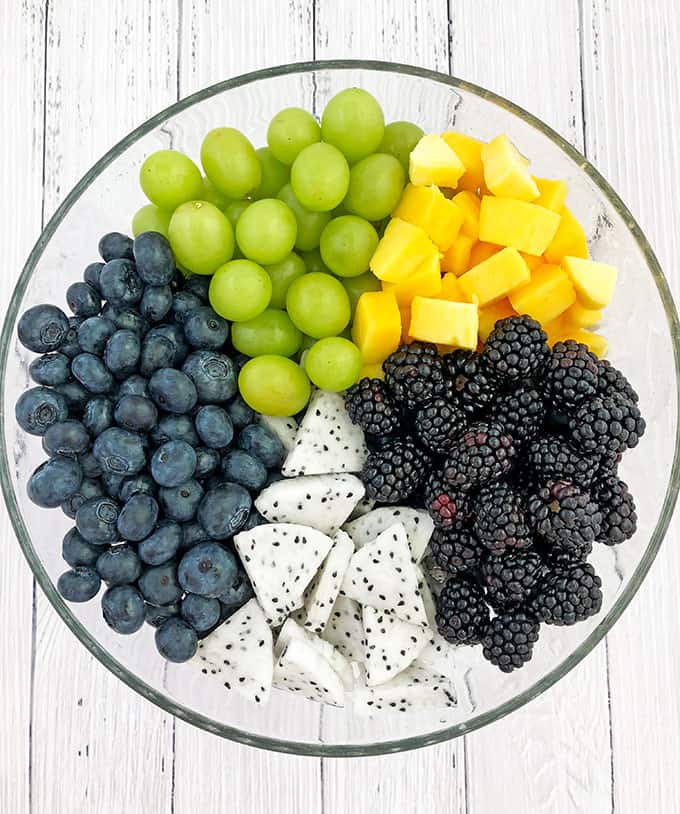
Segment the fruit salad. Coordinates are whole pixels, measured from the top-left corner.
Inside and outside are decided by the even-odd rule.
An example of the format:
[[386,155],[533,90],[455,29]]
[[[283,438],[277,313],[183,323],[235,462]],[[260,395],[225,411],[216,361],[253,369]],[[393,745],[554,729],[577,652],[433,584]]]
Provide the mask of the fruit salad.
[[463,132],[426,133],[413,122],[385,123],[380,103],[363,88],[347,88],[329,100],[320,121],[301,108],[285,108],[272,119],[259,150],[233,126],[219,127],[204,135],[199,164],[175,149],[153,152],[140,167],[139,182],[148,202],[132,217],[133,238],[114,231],[99,240],[99,256],[64,293],[70,316],[54,302],[33,306],[18,321],[18,340],[35,355],[29,369],[34,383],[16,403],[16,420],[25,433],[41,438],[46,459],[28,479],[28,496],[38,507],[62,510],[74,523],[61,544],[67,569],[56,583],[62,597],[73,604],[100,597],[103,618],[113,631],[127,636],[152,625],[158,653],[259,704],[276,689],[367,714],[457,705],[466,647],[479,646],[482,669],[512,672],[530,661],[544,625],[574,625],[600,612],[603,585],[589,558],[595,546],[622,544],[637,531],[634,499],[617,473],[621,457],[645,432],[637,394],[625,376],[605,359],[607,342],[594,328],[615,294],[617,269],[590,256],[584,230],[568,207],[566,182],[532,175],[529,162],[503,133],[486,144]]

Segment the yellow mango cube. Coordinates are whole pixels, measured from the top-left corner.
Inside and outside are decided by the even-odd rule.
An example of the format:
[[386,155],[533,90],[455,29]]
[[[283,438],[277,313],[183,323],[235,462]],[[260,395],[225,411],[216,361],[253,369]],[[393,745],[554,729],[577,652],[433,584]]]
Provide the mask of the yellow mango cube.
[[573,332],[570,337],[579,342],[586,345],[592,353],[593,353],[599,358],[604,358],[608,349],[608,340],[603,336],[586,330],[582,328]]
[[423,229],[398,218],[392,218],[388,224],[382,237],[370,261],[370,270],[381,280],[396,283],[406,278],[429,257],[438,250]]
[[532,201],[537,205],[539,205],[557,212],[561,212],[564,207],[568,190],[566,182],[559,179],[546,179],[535,177],[533,178],[539,190],[539,197]]
[[474,240],[478,240],[479,230],[480,206],[480,200],[476,194],[465,190],[455,195],[452,200],[463,212],[464,218],[461,228],[461,232]]
[[479,309],[478,317],[479,323],[478,330],[480,339],[485,343],[495,326],[496,322],[507,317],[517,315],[508,298],[504,298],[483,308]]
[[521,252],[519,252],[527,264],[530,270],[532,271],[542,265],[546,262],[543,256],[539,255],[540,256],[531,255]]
[[461,160],[440,135],[430,134],[422,137],[410,154],[409,171],[410,182],[417,185],[434,185],[443,187],[456,188],[459,178],[465,173],[465,167]]
[[552,321],[574,304],[576,300],[576,293],[567,273],[557,265],[544,264],[537,268],[532,274],[529,282],[511,292],[508,298],[514,309],[520,314],[527,314],[542,324]]
[[529,201],[536,199],[539,195],[539,189],[535,181],[528,171],[529,161],[523,157],[515,146],[506,135],[499,135],[481,148],[481,155],[484,171],[484,177],[486,185],[493,194],[500,197]]
[[479,188],[486,190],[481,152],[484,142],[459,132],[450,131],[442,134],[444,140],[461,160],[465,167],[465,171],[458,182],[457,189],[466,190],[476,193]]
[[477,348],[478,328],[478,310],[476,304],[453,302],[446,300],[415,297],[412,303],[409,333],[414,339],[456,347],[472,349]]
[[603,308],[610,303],[613,297],[618,273],[617,268],[611,265],[581,258],[566,256],[561,264],[569,276],[573,284],[580,302],[589,309],[597,310]]
[[550,347],[558,342],[568,338],[570,334],[577,330],[564,314],[562,314],[554,320],[543,324],[543,328],[547,336],[547,340]]
[[436,186],[417,186],[409,184],[404,191],[399,204],[393,213],[395,217],[422,228],[441,251],[446,251],[454,241],[459,232],[464,220],[464,214],[454,202],[446,198]]
[[439,355],[442,356],[452,352],[457,349],[456,346],[448,345],[447,344],[437,343],[437,350]]
[[455,274],[451,273],[446,273],[441,279],[441,290],[437,298],[458,302],[466,302],[468,301],[463,291]]
[[409,334],[409,330],[411,318],[411,310],[410,305],[408,306],[399,308],[401,324],[401,338],[400,340],[402,344],[409,344],[414,340]]
[[450,272],[459,277],[468,270],[471,250],[475,241],[467,235],[463,234],[459,234],[453,244],[443,255],[440,262],[441,272]]
[[459,283],[464,293],[471,301],[475,295],[478,299],[480,308],[503,298],[516,288],[529,281],[530,273],[528,267],[516,249],[506,248],[474,267],[459,278]]
[[401,320],[399,310],[395,296],[388,292],[365,292],[359,297],[352,327],[352,338],[354,342],[361,351],[364,364],[379,364],[398,347],[401,337]]
[[579,327],[586,328],[591,327],[602,321],[602,311],[598,309],[588,309],[577,301],[566,311],[566,316],[572,324]]
[[360,371],[358,381],[364,378],[380,379],[384,379],[384,372],[382,368],[382,364],[370,364],[366,365],[363,365]]
[[408,305],[416,295],[429,296],[437,296],[440,292],[442,286],[438,251],[436,251],[423,261],[410,275],[399,282],[393,283],[382,281],[382,290],[392,293],[396,297],[399,307]]
[[477,242],[472,248],[470,255],[469,266],[471,267],[477,265],[490,257],[500,251],[503,247],[493,244],[482,242]]
[[579,257],[587,260],[589,256],[586,237],[583,228],[570,210],[565,206],[561,211],[561,220],[558,228],[548,247],[544,251],[546,261],[552,263],[559,264],[565,256]]
[[561,215],[553,211],[522,200],[484,196],[481,202],[479,225],[479,240],[512,248],[531,255],[541,255],[549,245],[558,229]]

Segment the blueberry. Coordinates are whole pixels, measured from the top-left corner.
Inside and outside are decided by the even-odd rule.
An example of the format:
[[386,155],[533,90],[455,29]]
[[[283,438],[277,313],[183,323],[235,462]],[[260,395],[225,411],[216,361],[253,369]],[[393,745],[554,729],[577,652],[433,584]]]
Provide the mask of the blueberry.
[[144,339],[141,350],[140,363],[140,369],[143,375],[147,377],[151,375],[157,370],[172,366],[175,353],[175,349],[173,343],[165,335],[154,333],[152,329]]
[[96,569],[102,580],[111,586],[134,583],[139,578],[142,568],[140,559],[132,546],[124,544],[114,546],[100,554],[96,562]]
[[99,253],[103,260],[107,262],[114,259],[133,259],[133,241],[127,236],[118,232],[111,232],[103,236],[99,242]]
[[235,394],[237,390],[237,376],[234,364],[230,358],[224,354],[213,351],[202,350],[191,353],[187,358],[182,366],[182,370],[193,382],[198,394],[199,403],[215,403],[229,401]]
[[173,300],[173,295],[170,286],[166,285],[162,286],[147,286],[142,297],[139,308],[142,315],[151,322],[160,322],[169,312],[172,306]]
[[49,456],[64,455],[74,457],[87,451],[90,443],[90,437],[82,422],[72,419],[67,420],[53,424],[47,429],[42,442],[43,448]]
[[135,395],[125,395],[117,402],[114,413],[115,422],[120,426],[136,432],[148,432],[156,425],[158,416],[157,408],[150,399]]
[[152,337],[160,336],[166,339],[171,345],[174,351],[170,367],[178,368],[186,358],[190,351],[190,347],[187,341],[181,326],[174,324],[162,324],[154,327],[149,333]]
[[33,380],[38,384],[48,386],[54,386],[66,383],[71,376],[70,365],[70,359],[62,353],[51,353],[45,354],[33,360],[29,367],[29,373]]
[[193,275],[184,281],[184,289],[197,297],[206,304],[209,300],[209,292],[211,277],[199,275]]
[[117,329],[124,330],[130,330],[137,334],[140,338],[144,337],[149,330],[149,323],[137,312],[131,309],[117,307],[108,302],[103,309],[101,315],[113,322]]
[[177,293],[174,297],[172,307],[175,320],[181,325],[193,312],[202,307],[203,303],[195,294],[185,290]]
[[141,437],[135,433],[116,427],[109,427],[94,441],[93,452],[104,472],[109,472],[125,476],[131,476],[136,474],[144,467],[146,460],[144,445]]
[[96,497],[88,500],[79,507],[76,514],[76,527],[85,540],[91,543],[101,545],[118,541],[117,523],[119,508],[117,502],[109,497]]
[[159,499],[161,507],[167,518],[183,522],[192,520],[195,516],[204,493],[202,488],[198,482],[192,479],[176,487],[162,487],[159,491]]
[[71,368],[73,374],[78,381],[90,392],[96,394],[104,394],[111,391],[114,385],[114,380],[111,373],[99,357],[90,353],[80,353],[72,359]]
[[218,622],[220,617],[221,609],[218,599],[214,598],[208,598],[195,594],[188,594],[181,600],[181,616],[199,633],[207,631],[215,626]]
[[28,349],[37,353],[45,353],[58,350],[66,337],[69,327],[68,319],[61,309],[53,305],[42,304],[28,309],[21,317],[18,324],[18,336],[21,343]]
[[168,240],[158,232],[144,232],[136,236],[133,245],[133,251],[138,273],[145,284],[152,286],[168,285],[173,279],[175,274],[175,260]]
[[209,541],[205,532],[199,523],[193,521],[182,524],[182,539],[180,547],[180,550],[186,550],[201,542]]
[[167,605],[179,601],[183,593],[182,589],[177,581],[177,566],[173,561],[146,569],[138,581],[138,586],[144,598],[153,605]]
[[113,402],[108,398],[104,396],[98,396],[88,400],[83,412],[82,418],[82,422],[87,431],[96,438],[113,424],[114,408]]
[[203,306],[188,315],[183,324],[184,332],[189,344],[198,349],[216,350],[223,347],[229,336],[229,323],[208,306]]
[[80,506],[88,500],[92,498],[103,496],[104,492],[102,485],[99,479],[96,480],[87,478],[83,478],[80,487],[61,504],[61,509],[69,518],[74,519]]
[[226,618],[240,608],[250,599],[254,596],[252,585],[244,570],[239,566],[236,576],[225,591],[219,596],[219,600],[222,606],[222,619]]
[[68,403],[64,395],[54,390],[39,386],[23,392],[17,401],[15,408],[15,417],[20,427],[25,431],[31,434],[40,436],[44,435],[48,428],[57,422],[64,421],[68,416]]
[[134,542],[141,541],[151,533],[155,526],[158,516],[158,505],[155,499],[149,495],[143,494],[135,494],[123,506],[120,512],[117,523],[119,533],[122,539]]
[[75,282],[68,287],[66,294],[66,302],[74,315],[84,317],[91,317],[100,313],[101,306],[101,298],[99,292],[86,282]]
[[169,414],[161,417],[158,422],[157,426],[152,430],[150,436],[153,443],[159,445],[171,440],[182,440],[194,447],[195,447],[201,442],[195,429],[194,423],[190,417],[186,415],[177,415]]
[[154,372],[149,381],[149,389],[151,397],[160,408],[168,412],[179,414],[187,413],[195,406],[197,399],[197,391],[192,381],[186,374],[172,368],[164,368]]
[[141,342],[139,337],[134,331],[121,329],[115,332],[107,342],[104,354],[104,361],[109,370],[118,378],[126,378],[136,371],[141,352]]
[[78,338],[79,329],[84,319],[77,316],[73,316],[68,318],[68,329],[65,337],[59,349],[61,353],[65,354],[71,359],[79,354],[82,350],[79,343]]
[[125,480],[124,475],[107,471],[103,472],[100,479],[108,496],[114,499],[119,499],[120,491]]
[[196,518],[211,539],[220,540],[229,538],[242,528],[247,519],[251,509],[252,503],[249,493],[240,485],[233,483],[226,483],[206,493],[199,505]]
[[142,396],[140,397],[149,398],[148,383],[148,379],[141,375],[137,374],[133,374],[121,382],[118,392],[119,398],[128,395]]
[[229,446],[233,439],[234,431],[232,422],[227,412],[222,408],[216,405],[207,405],[199,408],[194,419],[197,433],[205,445],[214,449],[223,449]]
[[62,546],[62,556],[69,566],[76,568],[80,566],[93,567],[101,553],[101,549],[88,543],[79,533],[75,527],[67,532],[63,539]]
[[127,307],[135,305],[141,300],[144,286],[136,270],[134,262],[128,259],[114,259],[106,263],[100,274],[100,288],[102,296],[113,305],[119,307]]
[[167,660],[174,663],[186,662],[195,655],[197,648],[197,632],[185,621],[177,617],[172,617],[167,620],[156,630],[155,641],[158,652]]
[[253,509],[250,513],[241,531],[247,531],[252,529],[260,525],[263,525],[267,523],[267,521],[257,510]]
[[232,450],[223,457],[222,464],[222,472],[226,480],[239,484],[251,491],[258,491],[262,489],[267,479],[267,470],[264,464],[257,458],[242,450]]
[[153,454],[150,466],[152,477],[161,487],[175,487],[186,482],[194,475],[196,466],[196,454],[194,448],[185,442],[176,440],[161,445]]
[[86,267],[83,273],[83,277],[84,281],[93,287],[98,292],[100,292],[99,279],[102,270],[105,264],[101,262],[93,262]]
[[78,340],[81,348],[84,352],[102,355],[106,346],[108,339],[114,334],[117,329],[112,321],[101,316],[92,316],[84,320],[78,329]]
[[89,479],[96,479],[100,477],[102,473],[101,467],[91,451],[90,450],[77,458],[82,470],[84,478]]
[[202,478],[216,471],[220,465],[220,456],[217,450],[204,447],[199,447],[195,449],[196,457],[196,464],[195,477]]
[[156,486],[152,478],[147,473],[142,473],[124,480],[120,488],[119,493],[120,500],[124,503],[128,501],[133,495],[140,494],[146,494],[155,497],[157,490]]
[[27,483],[27,494],[31,501],[42,508],[55,508],[59,506],[79,489],[83,478],[82,471],[77,461],[69,457],[61,456],[55,456],[42,464],[34,471]]
[[102,609],[104,620],[117,633],[126,635],[134,633],[140,629],[145,619],[145,603],[139,591],[130,584],[111,586],[104,594],[102,598]]
[[180,605],[176,603],[164,606],[156,606],[146,603],[145,608],[145,621],[152,627],[158,627],[169,618],[180,615]]
[[80,382],[74,380],[55,387],[55,392],[61,394],[66,401],[68,409],[72,415],[81,414],[88,402],[92,397],[91,392],[84,387]]
[[216,598],[225,592],[235,579],[238,569],[237,561],[233,553],[215,542],[209,541],[197,545],[187,551],[181,559],[177,570],[179,583],[185,591],[210,598]]
[[176,521],[164,520],[159,525],[148,537],[139,543],[138,552],[142,561],[149,565],[160,565],[172,559],[180,548],[183,538],[182,528]]
[[255,412],[247,404],[239,394],[227,405],[226,409],[230,416],[233,425],[236,430],[240,430],[254,421],[255,417]]
[[80,566],[65,572],[60,576],[57,582],[57,588],[62,597],[70,602],[86,602],[93,598],[98,592],[101,585],[100,578],[94,570],[88,567]]
[[257,424],[251,424],[242,430],[238,438],[238,444],[239,448],[259,459],[268,469],[281,467],[286,452],[279,438],[263,425]]

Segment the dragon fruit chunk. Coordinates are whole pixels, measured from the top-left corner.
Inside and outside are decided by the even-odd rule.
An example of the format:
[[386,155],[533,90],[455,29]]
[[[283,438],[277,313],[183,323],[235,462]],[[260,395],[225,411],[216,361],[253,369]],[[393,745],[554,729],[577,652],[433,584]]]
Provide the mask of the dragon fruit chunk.
[[377,610],[369,606],[364,606],[362,611],[365,645],[366,684],[371,687],[388,682],[405,669],[415,660],[431,640],[430,631],[423,627],[406,622],[387,612]]
[[370,687],[359,681],[353,695],[353,709],[359,715],[372,715],[379,712],[405,712],[430,708],[440,708],[455,707],[457,703],[455,687],[451,681],[444,676],[432,672],[416,662],[389,681],[376,687]]
[[340,594],[336,600],[332,611],[323,633],[323,639],[329,642],[351,662],[362,662],[364,657],[364,638],[361,609],[356,601]]
[[269,429],[279,440],[288,454],[293,449],[298,428],[295,418],[291,417],[260,415],[259,422]]
[[356,519],[350,520],[343,528],[352,538],[357,549],[374,540],[387,528],[398,521],[404,524],[413,560],[418,563],[423,557],[434,528],[434,523],[426,511],[406,506],[378,507]]
[[353,687],[353,675],[349,661],[333,645],[301,627],[293,618],[289,617],[281,628],[274,647],[274,657],[278,658],[291,641],[296,638],[302,638],[316,650],[319,654],[323,656],[335,672],[339,675],[346,690],[351,691]]
[[308,700],[340,707],[344,706],[344,687],[341,679],[328,662],[311,644],[301,637],[293,637],[283,650],[275,666],[273,682],[275,687],[303,695]]

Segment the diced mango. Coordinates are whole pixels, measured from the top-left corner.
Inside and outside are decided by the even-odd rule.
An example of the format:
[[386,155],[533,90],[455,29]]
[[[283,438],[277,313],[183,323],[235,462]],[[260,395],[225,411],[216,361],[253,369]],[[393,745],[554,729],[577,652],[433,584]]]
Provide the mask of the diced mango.
[[399,308],[401,324],[401,343],[410,344],[413,340],[409,334],[409,330],[411,318],[411,305]]
[[368,364],[361,368],[358,380],[365,378],[380,379],[384,379],[384,372],[382,368],[382,364]]
[[511,291],[529,281],[530,277],[529,269],[517,250],[507,247],[476,266],[472,268],[459,278],[460,286],[467,297],[472,301],[473,296],[477,296],[479,306],[483,307],[504,297]]
[[486,191],[481,153],[484,142],[480,141],[462,133],[454,131],[450,131],[442,134],[444,140],[461,160],[465,167],[465,172],[458,181],[457,189],[466,190],[476,193],[480,188]]
[[608,349],[608,340],[601,335],[582,329],[578,329],[569,337],[587,346],[591,352],[595,354],[599,358],[604,358]]
[[442,288],[439,258],[439,254],[436,250],[427,258],[407,277],[396,283],[382,281],[382,290],[390,292],[395,296],[400,307],[409,304],[416,295],[429,296],[437,296]]
[[552,240],[560,224],[560,215],[553,211],[522,200],[484,196],[481,202],[479,225],[479,240],[513,248],[531,255],[542,255]]
[[446,198],[436,186],[417,186],[409,184],[404,191],[399,204],[393,213],[395,217],[422,228],[441,251],[446,251],[451,245],[457,236],[464,220],[464,214],[454,202]]
[[412,303],[409,333],[414,339],[457,347],[476,349],[478,340],[478,310],[476,304],[452,302],[446,300],[415,297]]
[[370,270],[381,280],[396,283],[406,278],[424,261],[438,250],[423,229],[398,218],[392,218],[388,224],[382,237],[370,261]]
[[461,232],[474,240],[478,240],[479,230],[480,206],[480,200],[477,195],[472,192],[464,190],[455,195],[452,200],[463,211],[464,219],[461,228]]
[[577,301],[566,311],[566,317],[575,325],[579,327],[587,328],[597,324],[602,321],[602,311],[598,309],[588,309]]
[[469,263],[470,267],[477,265],[490,257],[500,251],[503,247],[494,244],[479,242],[472,247]]
[[532,271],[542,265],[546,262],[542,255],[537,256],[519,252],[527,264],[530,270]]
[[568,188],[565,181],[558,179],[546,179],[535,177],[533,178],[539,190],[539,197],[532,201],[536,204],[557,212],[561,212],[565,204]]
[[441,280],[441,290],[437,298],[458,302],[467,302],[468,300],[461,287],[455,274],[451,273],[446,273]]
[[411,183],[418,185],[434,185],[443,187],[456,188],[459,178],[465,173],[465,166],[459,157],[443,139],[442,137],[436,134],[430,134],[422,137],[410,154],[409,175]]
[[500,135],[482,147],[481,154],[484,170],[484,177],[486,185],[491,192],[497,196],[527,201],[531,201],[539,196],[539,189],[536,183],[528,171],[529,161],[522,156],[506,135]]
[[532,274],[529,282],[511,292],[508,298],[514,309],[520,314],[527,314],[542,324],[552,321],[576,302],[576,295],[573,284],[564,270],[556,265],[544,264],[537,268]]
[[580,302],[588,308],[596,310],[603,308],[610,303],[613,297],[618,273],[617,268],[611,265],[571,256],[563,258],[562,264],[573,284]]
[[456,346],[448,345],[447,344],[437,343],[437,350],[439,355],[442,356],[452,352],[457,349]]
[[366,292],[359,297],[352,327],[352,339],[361,351],[364,364],[375,364],[380,363],[398,347],[401,337],[401,322],[399,310],[395,296],[388,292]]
[[570,332],[577,330],[567,318],[564,313],[554,320],[543,324],[543,328],[546,333],[549,346],[551,347],[558,342],[563,340],[569,337]]
[[589,256],[586,237],[583,228],[566,205],[561,211],[561,220],[558,228],[548,247],[544,251],[546,261],[552,263],[559,264],[564,256],[571,256],[587,259]]
[[512,307],[510,301],[506,298],[480,309],[478,314],[479,324],[478,330],[480,339],[485,343],[495,326],[496,322],[507,317],[516,315],[517,313]]
[[464,274],[469,269],[469,261],[472,247],[475,241],[467,235],[463,234],[459,234],[453,244],[441,258],[440,264],[442,272],[451,272],[457,276]]

